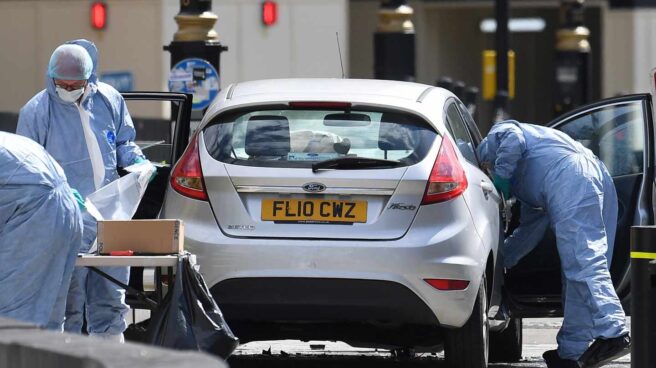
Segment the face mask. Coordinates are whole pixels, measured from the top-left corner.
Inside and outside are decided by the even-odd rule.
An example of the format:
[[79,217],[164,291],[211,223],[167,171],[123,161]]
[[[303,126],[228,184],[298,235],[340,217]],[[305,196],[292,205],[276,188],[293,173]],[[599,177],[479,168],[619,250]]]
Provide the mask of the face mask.
[[59,97],[63,100],[71,103],[75,102],[83,95],[85,88],[83,87],[79,89],[68,91],[65,89],[58,86],[56,86],[56,91]]

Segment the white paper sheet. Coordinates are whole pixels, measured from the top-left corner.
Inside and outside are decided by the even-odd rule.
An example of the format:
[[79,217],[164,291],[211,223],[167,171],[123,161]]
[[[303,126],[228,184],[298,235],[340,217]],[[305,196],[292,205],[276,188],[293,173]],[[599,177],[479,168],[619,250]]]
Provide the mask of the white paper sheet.
[[[104,220],[128,220],[132,218],[136,212],[140,202],[143,197],[152,174],[152,166],[147,161],[124,168],[130,173],[91,193],[86,199],[85,203],[87,210],[97,221]],[[94,253],[96,249],[96,243],[91,248],[89,252]]]

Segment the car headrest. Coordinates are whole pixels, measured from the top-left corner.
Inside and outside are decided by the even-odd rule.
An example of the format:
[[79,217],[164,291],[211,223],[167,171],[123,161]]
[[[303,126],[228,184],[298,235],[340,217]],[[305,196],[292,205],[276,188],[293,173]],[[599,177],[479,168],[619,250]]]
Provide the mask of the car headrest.
[[415,129],[414,125],[406,125],[403,120],[408,120],[406,119],[401,119],[401,115],[397,114],[390,115],[384,113],[381,117],[381,121],[379,129],[379,134],[378,145],[379,149],[386,151],[391,150],[415,150]]
[[290,151],[290,135],[289,122],[287,118],[283,116],[267,115],[262,115],[258,116],[253,116],[248,119],[245,140],[245,152],[250,156],[286,156]]

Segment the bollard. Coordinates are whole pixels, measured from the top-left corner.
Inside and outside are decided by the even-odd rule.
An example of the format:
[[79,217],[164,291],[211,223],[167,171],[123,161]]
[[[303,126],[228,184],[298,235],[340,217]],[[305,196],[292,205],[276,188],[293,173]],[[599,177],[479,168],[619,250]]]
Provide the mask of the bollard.
[[452,91],[461,101],[464,99],[464,94],[466,86],[466,84],[462,81],[456,81],[453,86]]
[[631,312],[632,319],[631,328],[632,341],[631,368],[656,367],[656,318],[654,314],[656,310],[656,226],[633,226],[631,230]]
[[438,87],[443,88],[449,90],[451,90],[453,86],[453,79],[447,76],[443,76],[438,79],[435,84]]
[[500,89],[495,97],[494,104],[495,111],[494,109],[494,122],[498,122],[503,121],[509,119],[510,116],[507,110],[508,102],[508,93]]
[[469,111],[474,120],[474,121],[478,121],[478,111],[477,107],[479,95],[479,88],[471,86],[466,88],[464,95],[463,102]]
[[464,93],[464,97],[462,101],[467,107],[473,106],[475,107],[478,103],[479,93],[479,88],[477,87],[472,86],[466,88]]

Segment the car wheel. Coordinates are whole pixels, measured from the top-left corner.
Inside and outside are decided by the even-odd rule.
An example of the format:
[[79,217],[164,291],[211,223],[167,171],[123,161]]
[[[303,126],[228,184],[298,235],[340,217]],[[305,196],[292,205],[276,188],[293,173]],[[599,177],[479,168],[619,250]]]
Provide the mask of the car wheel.
[[506,329],[498,333],[490,333],[490,362],[518,362],[522,357],[522,349],[523,339],[522,322],[522,318],[511,318],[509,324]]
[[486,368],[488,363],[489,341],[489,324],[487,312],[486,280],[484,276],[479,287],[478,293],[471,316],[467,322],[463,327],[456,329],[450,329],[445,331],[445,340],[444,345],[446,364],[451,368]]

